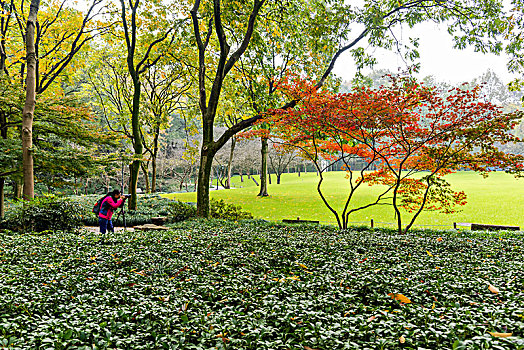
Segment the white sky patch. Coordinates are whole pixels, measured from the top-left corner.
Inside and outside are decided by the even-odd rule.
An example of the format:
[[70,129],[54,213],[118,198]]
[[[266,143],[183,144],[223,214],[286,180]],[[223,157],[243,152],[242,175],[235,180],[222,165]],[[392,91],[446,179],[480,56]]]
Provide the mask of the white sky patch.
[[[473,80],[481,75],[489,69],[495,72],[504,82],[508,83],[520,75],[508,73],[506,65],[509,59],[504,53],[499,56],[492,54],[483,54],[475,51],[469,47],[463,50],[454,49],[452,37],[447,32],[445,24],[426,23],[417,24],[413,29],[405,28],[401,31],[396,29],[397,38],[408,43],[409,37],[419,37],[419,49],[421,67],[419,77],[423,77],[431,75],[440,81],[456,84]],[[378,63],[374,69],[388,69],[393,72],[403,71],[407,67],[401,56],[394,52],[381,49],[376,49],[364,46],[367,52],[373,54],[377,59]],[[350,53],[345,53],[337,62],[334,69],[334,73],[346,81],[352,80],[356,71],[355,65]]]

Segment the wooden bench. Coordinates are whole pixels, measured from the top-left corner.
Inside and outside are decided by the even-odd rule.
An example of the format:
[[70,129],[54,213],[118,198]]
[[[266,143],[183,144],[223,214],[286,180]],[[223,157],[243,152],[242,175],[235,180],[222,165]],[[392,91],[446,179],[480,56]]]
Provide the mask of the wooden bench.
[[319,221],[311,220],[301,220],[300,217],[297,217],[297,219],[283,219],[282,222],[284,223],[299,224],[304,223],[313,224],[317,224],[321,223]]
[[482,230],[493,231],[506,230],[519,231],[521,227],[515,226],[496,225],[480,224],[476,224],[472,223],[471,226],[471,230]]

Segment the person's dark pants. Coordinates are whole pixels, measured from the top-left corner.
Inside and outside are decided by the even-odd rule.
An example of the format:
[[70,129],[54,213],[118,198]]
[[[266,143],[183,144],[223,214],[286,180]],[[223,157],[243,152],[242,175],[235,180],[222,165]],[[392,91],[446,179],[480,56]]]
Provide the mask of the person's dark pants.
[[101,234],[105,234],[107,230],[108,231],[114,233],[114,229],[113,225],[112,220],[108,220],[104,218],[100,217],[99,216],[99,220],[100,232]]

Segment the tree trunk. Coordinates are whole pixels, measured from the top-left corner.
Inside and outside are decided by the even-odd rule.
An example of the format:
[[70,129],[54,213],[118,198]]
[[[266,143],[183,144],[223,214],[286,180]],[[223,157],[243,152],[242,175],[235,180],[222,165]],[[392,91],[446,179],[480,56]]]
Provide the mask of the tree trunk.
[[[4,218],[5,212],[5,179],[4,177],[0,177],[0,219]],[[0,135],[3,139],[7,139],[7,119],[5,113],[2,111],[0,111]],[[0,69],[0,77],[2,74],[4,69]],[[1,61],[0,64],[1,66]]]
[[265,197],[263,196],[268,196],[267,185],[267,170],[268,146],[268,142],[267,138],[263,137],[261,139],[261,160],[260,189],[258,196]]
[[141,165],[142,171],[144,176],[146,188],[146,193],[150,193],[150,184],[148,168],[145,164],[147,163],[142,162]]
[[203,145],[201,152],[200,165],[198,173],[197,196],[197,217],[208,218],[209,216],[209,190],[212,167],[213,158],[214,154],[210,152],[210,151],[207,145]]
[[276,175],[277,179],[277,184],[280,184],[281,177],[281,173],[277,173]]
[[134,153],[135,160],[134,158],[131,168],[130,181],[130,189],[131,198],[129,199],[128,208],[131,210],[136,210],[137,206],[137,186],[142,155],[143,153],[143,148],[140,130],[139,117],[140,93],[141,89],[140,82],[136,76],[133,80],[134,91],[131,123],[132,121],[132,129]]
[[155,135],[153,143],[152,165],[152,171],[151,188],[151,192],[154,193],[156,192],[156,188],[157,166],[158,148],[158,141],[160,129],[160,126],[157,124],[155,131]]
[[234,150],[236,143],[236,137],[232,137],[231,142],[231,147],[230,154],[228,162],[226,186],[227,190],[231,188],[231,182],[232,166],[234,151]]
[[15,179],[14,188],[13,198],[16,199],[22,199],[23,189],[23,180],[19,178]]
[[5,215],[5,201],[4,203],[5,196],[5,192],[4,194],[5,188],[5,178],[1,177],[0,178],[0,219],[3,219]]
[[23,168],[23,174],[24,182],[23,193],[25,201],[34,199],[34,169],[33,162],[32,133],[33,117],[36,101],[36,66],[35,31],[40,0],[31,0],[29,15],[28,14],[26,29],[26,63],[27,67],[26,84],[26,97],[23,110],[22,131]]

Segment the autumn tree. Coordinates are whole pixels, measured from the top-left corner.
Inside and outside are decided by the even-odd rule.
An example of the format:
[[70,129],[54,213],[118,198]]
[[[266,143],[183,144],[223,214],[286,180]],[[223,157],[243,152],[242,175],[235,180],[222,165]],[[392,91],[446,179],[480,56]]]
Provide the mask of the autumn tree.
[[[268,135],[282,141],[284,145],[296,147],[313,162],[322,175],[321,159],[341,161],[347,170],[348,194],[342,212],[338,212],[323,194],[321,186],[324,179],[321,175],[317,188],[320,196],[335,217],[340,228],[346,228],[351,213],[379,204],[393,205],[399,233],[408,231],[423,210],[434,210],[447,213],[455,211],[455,205],[465,205],[465,194],[451,189],[444,176],[454,171],[468,169],[486,175],[492,170],[502,170],[521,173],[523,156],[501,152],[498,145],[522,141],[512,134],[512,129],[522,116],[521,112],[505,114],[495,104],[481,101],[480,86],[471,90],[458,88],[448,91],[444,97],[433,87],[426,86],[410,77],[392,77],[391,84],[380,88],[360,87],[348,93],[335,95],[328,92],[317,92],[313,83],[297,80],[290,84],[290,97],[302,101],[296,108],[278,110],[261,121],[271,126]],[[363,184],[380,185],[380,193],[375,201],[359,207],[351,207],[351,201]],[[367,165],[355,176],[349,160],[357,157],[366,161]],[[377,170],[370,171],[372,163]],[[407,225],[402,219],[407,216]]]
[[[22,129],[22,145],[24,157],[23,165],[24,181],[24,198],[31,199],[34,195],[34,180],[32,134],[33,113],[36,98],[50,88],[54,87],[52,94],[62,94],[60,86],[53,84],[57,81],[64,82],[67,70],[74,61],[74,58],[86,44],[95,37],[103,32],[103,28],[94,23],[94,18],[99,12],[98,6],[102,0],[93,0],[85,13],[67,6],[66,1],[60,3],[53,1],[47,2],[40,8],[40,2],[31,2],[28,13],[24,2],[12,1],[8,4],[4,1],[0,4],[5,14],[2,18],[1,59],[2,71],[11,79],[19,78],[27,93]],[[35,19],[38,12],[40,20]],[[16,25],[11,24],[16,20]]]

